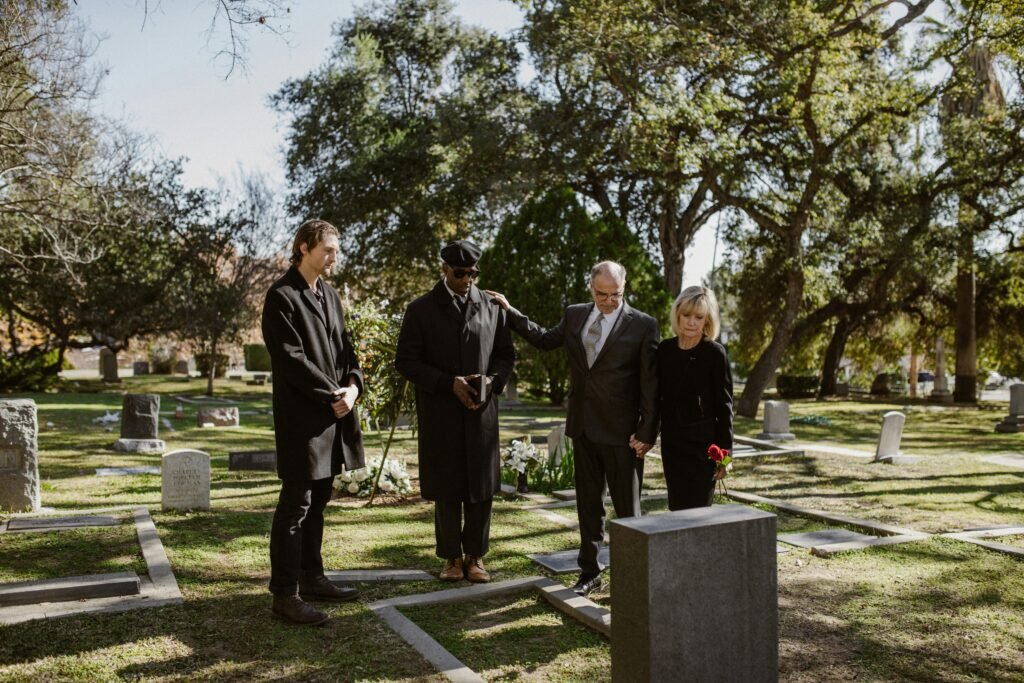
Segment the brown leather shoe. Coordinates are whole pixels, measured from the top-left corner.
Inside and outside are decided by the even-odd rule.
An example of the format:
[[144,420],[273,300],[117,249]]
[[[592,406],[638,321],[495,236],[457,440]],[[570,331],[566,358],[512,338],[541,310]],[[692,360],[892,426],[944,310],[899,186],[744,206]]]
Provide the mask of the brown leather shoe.
[[464,579],[463,559],[461,557],[447,560],[446,565],[439,574],[439,578],[444,581],[458,581]]
[[466,577],[470,582],[477,583],[485,583],[491,580],[489,573],[485,570],[482,558],[469,555],[467,555],[465,561],[466,573]]
[[299,580],[299,595],[304,600],[321,600],[342,602],[356,599],[359,593],[357,589],[351,587],[337,586],[324,575]]
[[272,606],[272,612],[275,617],[299,625],[307,625],[311,626],[320,625],[328,620],[328,615],[305,602],[297,595],[290,595],[286,596],[274,595]]

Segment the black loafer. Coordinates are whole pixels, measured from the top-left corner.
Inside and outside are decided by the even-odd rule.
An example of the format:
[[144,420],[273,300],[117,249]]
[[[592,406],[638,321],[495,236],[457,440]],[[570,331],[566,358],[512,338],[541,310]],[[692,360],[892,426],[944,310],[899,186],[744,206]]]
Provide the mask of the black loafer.
[[337,586],[324,575],[317,577],[299,580],[299,594],[303,600],[317,600],[341,602],[355,600],[358,596],[358,590],[354,588]]
[[586,596],[596,589],[601,587],[602,583],[600,574],[581,574],[577,582],[572,589],[575,593],[581,596]]

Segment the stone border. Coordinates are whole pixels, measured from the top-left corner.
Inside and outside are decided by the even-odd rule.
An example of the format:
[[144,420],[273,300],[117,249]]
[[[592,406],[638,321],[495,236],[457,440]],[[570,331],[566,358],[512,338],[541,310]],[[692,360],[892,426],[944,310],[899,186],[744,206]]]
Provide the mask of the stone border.
[[479,584],[464,588],[458,588],[381,600],[367,605],[370,609],[443,675],[450,681],[460,682],[482,682],[482,678],[459,660],[411,620],[400,613],[398,608],[404,606],[420,606],[440,604],[454,604],[484,599],[534,590],[558,610],[609,638],[611,634],[611,616],[609,611],[586,598],[579,596],[561,584],[540,575],[489,584]]
[[436,580],[435,576],[424,571],[411,569],[358,569],[354,570],[329,570],[324,573],[330,581],[337,583],[377,583],[400,582],[431,581]]
[[820,545],[811,547],[812,554],[826,558],[838,553],[880,546],[898,544],[927,539],[932,534],[863,519],[816,510],[803,508],[786,502],[768,498],[754,494],[732,491],[726,495],[731,499],[746,503],[754,503],[770,505],[781,511],[804,517],[869,530],[879,536],[868,541],[855,541]]
[[1024,558],[1024,548],[1001,543],[982,540],[988,538],[997,538],[1003,536],[1024,535],[1024,526],[1010,526],[1006,527],[975,530],[971,531],[955,532],[940,534],[940,536],[974,544],[992,550],[1017,557]]
[[138,596],[95,598],[69,602],[42,603],[0,608],[0,624],[15,624],[30,620],[88,613],[112,613],[136,609],[178,604],[183,601],[178,585],[152,519],[146,507],[134,507],[134,521],[141,550],[147,566],[148,577],[141,577],[141,590]]
[[785,455],[802,456],[806,454],[802,447],[784,448],[778,444],[771,441],[735,435],[733,439],[734,443],[752,447],[756,450],[751,453],[749,452],[733,453],[733,458],[757,457],[771,455]]

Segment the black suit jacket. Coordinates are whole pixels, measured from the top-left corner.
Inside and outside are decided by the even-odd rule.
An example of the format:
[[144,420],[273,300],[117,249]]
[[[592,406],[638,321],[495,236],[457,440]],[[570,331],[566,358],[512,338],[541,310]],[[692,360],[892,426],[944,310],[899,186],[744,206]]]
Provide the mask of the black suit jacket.
[[362,468],[365,464],[358,414],[355,408],[343,418],[337,420],[330,405],[332,394],[354,377],[362,394],[363,375],[357,361],[350,333],[345,328],[340,298],[335,289],[322,280],[327,315],[298,269],[293,267],[272,285],[266,296],[262,316],[262,332],[272,361],[273,381],[273,413],[279,478],[290,480],[313,480],[326,478],[341,473],[342,462],[348,470]]
[[587,366],[586,353],[581,340],[582,329],[595,304],[569,305],[558,325],[549,329],[542,328],[515,309],[508,310],[511,328],[537,348],[547,350],[564,347],[570,365],[570,385],[566,435],[575,438],[585,435],[596,443],[626,445],[632,433],[645,443],[655,443],[658,425],[658,396],[656,356],[659,337],[657,321],[649,315],[632,308],[626,302],[592,367]]
[[[439,282],[431,291],[412,302],[405,313],[397,345],[395,364],[397,370],[415,385],[418,423],[418,448],[421,494],[426,500],[468,500],[475,502],[491,499],[500,487],[497,395],[503,391],[514,366],[514,348],[504,311],[475,286],[470,289],[465,315],[460,313],[443,282]],[[481,409],[470,411],[459,402],[452,389],[454,377],[481,373],[492,378],[491,394]]]

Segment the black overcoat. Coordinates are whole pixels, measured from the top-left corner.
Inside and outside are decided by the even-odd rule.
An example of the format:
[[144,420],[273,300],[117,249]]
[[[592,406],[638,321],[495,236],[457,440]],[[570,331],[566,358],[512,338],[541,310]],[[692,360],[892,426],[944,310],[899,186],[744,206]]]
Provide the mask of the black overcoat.
[[[514,350],[505,312],[474,285],[470,290],[465,318],[460,312],[443,282],[439,281],[431,291],[412,302],[407,308],[397,344],[396,369],[415,385],[417,405],[419,466],[421,494],[426,500],[465,501],[477,502],[491,499],[500,487],[498,428],[498,401],[493,397],[503,391],[514,366]],[[492,377],[491,392],[484,406],[477,410],[469,410],[461,404],[452,389],[454,377],[482,374]]]
[[348,383],[349,377],[354,377],[362,394],[363,374],[359,367],[350,335],[345,328],[340,297],[334,288],[322,281],[326,305],[326,315],[315,294],[295,266],[272,285],[266,296],[262,317],[262,333],[272,361],[273,383],[273,413],[279,478],[286,480],[317,480],[340,474],[342,465],[349,470],[365,467],[362,439],[356,408],[339,420],[335,417],[330,404],[332,394]]

